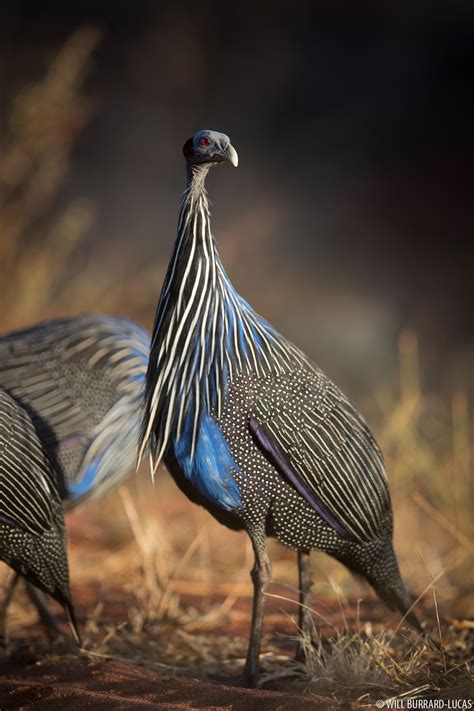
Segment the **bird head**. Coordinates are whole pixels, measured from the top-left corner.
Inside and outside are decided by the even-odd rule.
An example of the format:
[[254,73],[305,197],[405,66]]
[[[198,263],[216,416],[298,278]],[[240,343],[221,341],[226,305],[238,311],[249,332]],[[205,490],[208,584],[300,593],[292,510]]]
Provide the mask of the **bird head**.
[[184,155],[188,163],[192,165],[211,165],[226,161],[230,162],[236,168],[238,164],[238,155],[235,149],[232,145],[228,136],[222,133],[210,130],[202,130],[197,133],[191,138],[187,140],[183,148]]

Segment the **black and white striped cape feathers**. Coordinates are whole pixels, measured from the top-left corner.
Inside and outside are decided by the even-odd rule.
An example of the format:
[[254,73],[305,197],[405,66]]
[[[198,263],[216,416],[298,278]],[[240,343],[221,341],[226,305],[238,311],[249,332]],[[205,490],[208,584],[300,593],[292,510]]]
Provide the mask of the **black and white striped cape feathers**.
[[0,524],[5,524],[39,536],[51,527],[53,519],[53,500],[59,501],[57,477],[31,420],[27,412],[4,391],[0,388]]
[[54,597],[64,607],[77,643],[81,644],[70,589],[67,553],[67,539],[62,508],[58,488],[57,474],[26,410],[0,387],[0,558],[28,581]]
[[[301,351],[283,337],[251,308],[233,288],[222,264],[211,232],[209,206],[202,178],[195,174],[182,199],[176,241],[156,313],[146,388],[146,402],[141,451],[149,443],[153,474],[169,447],[189,430],[191,457],[199,432],[202,413],[209,413],[217,424],[233,384],[243,377],[257,379],[271,395],[258,397],[249,407],[248,422],[256,444],[278,470],[339,533],[354,540],[366,541],[378,538],[386,525],[390,504],[388,485],[381,453],[366,423],[341,392]],[[292,407],[278,406],[278,389],[289,379],[298,382],[292,393]]]

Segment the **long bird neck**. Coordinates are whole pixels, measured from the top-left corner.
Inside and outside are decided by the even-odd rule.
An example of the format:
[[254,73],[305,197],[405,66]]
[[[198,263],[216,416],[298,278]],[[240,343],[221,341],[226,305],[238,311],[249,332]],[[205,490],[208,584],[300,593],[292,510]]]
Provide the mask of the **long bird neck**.
[[[210,231],[210,218],[207,194],[205,188],[205,180],[208,170],[208,166],[188,166],[185,191],[182,196],[179,215],[177,235],[174,250],[162,291],[158,311],[162,311],[162,317],[169,302],[168,296],[178,292],[181,298],[179,303],[180,311],[185,300],[187,301],[193,290],[193,283],[197,274],[201,276],[204,267],[210,267],[217,257],[215,244]],[[156,322],[154,336],[158,335]]]
[[283,339],[237,294],[224,270],[211,232],[209,207],[205,187],[208,166],[188,166],[186,189],[182,197],[178,226],[178,235],[161,294],[154,325],[150,361],[147,377],[145,422],[141,452],[150,438],[154,471],[162,459],[172,438],[179,438],[183,430],[189,427],[189,418],[192,418],[192,451],[196,439],[202,410],[219,418],[230,384],[240,373],[258,375],[281,373],[302,355]]
[[203,399],[209,407],[209,388],[203,389],[204,375],[209,373],[209,363],[213,358],[209,332],[215,319],[215,310],[217,275],[219,259],[210,228],[210,216],[205,184],[208,166],[187,166],[186,188],[181,200],[176,241],[163,286],[155,318],[151,348],[150,363],[147,376],[145,423],[142,440],[141,454],[146,442],[150,438],[153,465],[155,471],[169,445],[171,435],[181,432],[185,419],[191,415],[195,420],[194,430],[196,430]]
[[215,263],[220,260],[217,251],[217,247],[211,233],[209,204],[205,187],[205,182],[209,169],[209,165],[197,166],[187,166],[186,187],[181,200],[178,227],[178,232],[176,245],[178,249],[178,258],[184,268],[190,270],[208,266],[214,271]]
[[203,306],[213,298],[216,285],[216,277],[217,265],[220,261],[216,245],[211,233],[209,208],[205,184],[208,166],[188,166],[186,188],[181,200],[176,241],[162,291],[155,321],[152,348],[159,339],[163,343],[166,335],[166,348],[171,344],[172,336],[179,337],[184,333],[195,329],[200,322]]

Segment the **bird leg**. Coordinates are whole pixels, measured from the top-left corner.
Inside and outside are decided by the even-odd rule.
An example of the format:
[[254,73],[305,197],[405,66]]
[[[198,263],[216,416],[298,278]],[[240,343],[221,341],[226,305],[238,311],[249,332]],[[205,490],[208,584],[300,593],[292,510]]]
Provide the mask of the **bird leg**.
[[253,688],[257,685],[259,674],[259,660],[263,619],[264,609],[264,597],[271,578],[271,562],[267,554],[266,539],[265,533],[262,530],[258,535],[250,534],[254,550],[255,558],[254,566],[251,572],[251,576],[254,587],[253,606],[252,614],[251,631],[244,672],[244,682],[246,686]]
[[[310,566],[310,555],[308,550],[300,551],[297,552],[298,558],[299,584],[299,618],[298,625],[301,637],[304,639],[311,639],[312,627],[312,620],[309,608],[309,594],[312,586],[312,582]],[[304,646],[301,641],[297,643],[296,660],[301,662],[305,661]]]
[[7,580],[2,598],[0,602],[0,650],[5,650],[7,645],[6,625],[7,611],[12,597],[18,581],[20,577],[18,573],[16,573]]
[[49,608],[43,593],[30,583],[25,580],[26,590],[31,601],[34,605],[39,613],[40,619],[50,637],[52,632],[56,635],[63,633],[56,618]]

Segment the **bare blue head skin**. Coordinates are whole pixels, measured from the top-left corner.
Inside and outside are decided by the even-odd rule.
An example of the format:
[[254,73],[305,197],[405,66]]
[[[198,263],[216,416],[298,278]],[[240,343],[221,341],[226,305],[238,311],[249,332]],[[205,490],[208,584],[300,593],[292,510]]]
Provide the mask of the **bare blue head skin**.
[[185,157],[187,165],[187,181],[188,185],[197,181],[202,182],[211,166],[223,162],[230,162],[234,167],[238,167],[238,156],[227,135],[211,130],[203,130],[198,132],[191,138],[187,140],[183,148],[183,153]]

